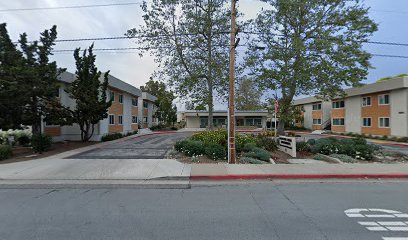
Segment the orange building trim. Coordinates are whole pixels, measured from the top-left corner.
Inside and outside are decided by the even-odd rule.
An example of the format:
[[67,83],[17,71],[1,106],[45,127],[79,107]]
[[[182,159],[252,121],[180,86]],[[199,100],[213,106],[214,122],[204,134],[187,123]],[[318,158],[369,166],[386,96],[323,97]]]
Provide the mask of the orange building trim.
[[[343,108],[333,108],[331,112],[331,118],[333,122],[333,119],[344,119],[344,121],[346,117],[345,114],[345,109]],[[332,124],[331,129],[332,132],[345,132],[345,126],[335,125]]]
[[[321,121],[323,121],[322,116],[323,118],[323,115],[322,110],[313,110],[312,113],[312,122],[314,118],[315,119],[321,119]],[[321,122],[322,124],[318,125],[312,124],[312,130],[322,130],[322,127],[323,122]]]
[[362,106],[361,109],[361,121],[363,121],[363,118],[371,118],[371,125],[370,127],[366,127],[362,126],[360,131],[364,134],[381,135],[390,135],[391,133],[391,129],[389,128],[380,128],[379,125],[379,118],[382,117],[390,117],[390,105],[379,105],[378,98],[378,96],[385,94],[389,94],[386,92],[384,93],[377,93],[368,95],[364,95],[360,98],[367,97],[371,97],[371,106]]

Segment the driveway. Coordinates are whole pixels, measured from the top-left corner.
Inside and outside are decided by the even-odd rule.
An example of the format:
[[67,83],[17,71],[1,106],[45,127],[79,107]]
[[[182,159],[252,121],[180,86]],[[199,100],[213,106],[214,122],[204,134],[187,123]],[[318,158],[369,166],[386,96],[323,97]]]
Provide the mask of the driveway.
[[124,138],[113,142],[105,142],[81,149],[77,149],[45,158],[28,161],[5,164],[0,165],[0,180],[23,180],[31,182],[35,180],[124,180],[143,180],[167,177],[189,177],[191,168],[188,164],[181,163],[173,159],[165,159],[165,155],[173,146],[178,139],[183,139],[192,133],[156,133],[156,134]]
[[113,143],[105,146],[67,157],[73,159],[164,159],[168,151],[172,149],[176,141],[183,139],[192,134],[186,132],[184,133],[168,133],[148,135],[144,136],[140,136]]

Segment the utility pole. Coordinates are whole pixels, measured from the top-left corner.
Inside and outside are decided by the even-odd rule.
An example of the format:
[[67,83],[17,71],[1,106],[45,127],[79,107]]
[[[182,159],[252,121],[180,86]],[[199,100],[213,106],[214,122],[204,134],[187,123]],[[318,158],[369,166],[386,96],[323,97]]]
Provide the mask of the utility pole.
[[236,44],[235,39],[237,34],[236,17],[236,0],[231,0],[231,22],[230,45],[230,55],[229,78],[229,108],[228,121],[229,119],[228,128],[228,164],[234,164],[238,162],[236,162],[235,139],[235,106],[234,102],[235,92],[235,49],[238,42]]

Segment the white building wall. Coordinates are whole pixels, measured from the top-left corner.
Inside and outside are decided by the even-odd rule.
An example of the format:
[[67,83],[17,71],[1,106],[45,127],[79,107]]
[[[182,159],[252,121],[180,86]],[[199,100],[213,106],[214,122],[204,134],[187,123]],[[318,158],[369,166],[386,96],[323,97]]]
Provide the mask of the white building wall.
[[200,128],[200,117],[196,116],[186,116],[186,128]]
[[123,132],[126,133],[127,133],[133,130],[131,129],[132,119],[132,113],[131,115],[132,107],[132,97],[130,94],[124,93],[123,94]]
[[324,124],[331,119],[332,102],[322,102],[322,124]]
[[312,117],[312,104],[305,104],[304,107],[304,127],[308,129],[312,129],[313,122]]
[[360,96],[356,96],[354,97],[350,97],[345,99],[345,132],[361,133],[361,103],[361,98]]
[[406,89],[401,89],[395,90],[390,93],[390,108],[391,112],[390,115],[390,119],[391,135],[404,137],[408,136],[408,89],[404,88]]

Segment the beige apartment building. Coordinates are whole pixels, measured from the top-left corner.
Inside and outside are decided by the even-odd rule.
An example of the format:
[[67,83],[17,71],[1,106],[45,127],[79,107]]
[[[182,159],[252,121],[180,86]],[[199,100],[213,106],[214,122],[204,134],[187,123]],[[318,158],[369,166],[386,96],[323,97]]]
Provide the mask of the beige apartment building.
[[[108,78],[109,86],[107,94],[108,97],[113,100],[111,106],[108,111],[108,117],[100,121],[95,127],[95,131],[91,141],[100,141],[102,136],[111,133],[120,133],[124,134],[138,130],[139,122],[142,128],[147,128],[157,124],[153,119],[155,109],[154,107],[154,102],[157,98],[111,75],[109,75]],[[44,122],[43,121],[42,128],[44,133],[52,136],[54,141],[73,140],[80,140],[80,131],[79,126],[75,124],[71,126],[64,126],[50,125]],[[75,74],[65,72],[59,76],[60,87],[58,94],[61,102],[64,106],[75,107],[75,102],[65,91],[76,78]]]
[[369,84],[358,87],[345,90],[346,95],[342,98],[337,98],[330,101],[323,101],[315,97],[311,97],[295,100],[293,104],[301,109],[301,113],[303,117],[303,122],[297,122],[296,124],[312,130],[330,130],[337,133],[348,133],[348,132],[371,135],[382,135],[402,137],[408,136],[408,77],[398,77],[386,81]]

